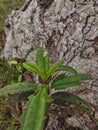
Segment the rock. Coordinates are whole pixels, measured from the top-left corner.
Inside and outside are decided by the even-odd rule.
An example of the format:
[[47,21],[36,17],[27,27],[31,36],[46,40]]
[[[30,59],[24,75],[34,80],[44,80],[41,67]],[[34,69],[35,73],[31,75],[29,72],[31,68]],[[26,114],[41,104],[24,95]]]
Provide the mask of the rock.
[[[69,117],[66,121],[69,126],[77,127],[81,129],[81,124],[80,120],[75,117]],[[89,130],[86,126],[85,129],[85,130]]]
[[[93,0],[84,2],[75,1],[70,1],[66,2],[65,0],[58,1],[60,0],[49,0],[48,4],[45,0],[28,0],[24,6],[19,10],[13,10],[11,14],[8,17],[5,22],[6,42],[6,44],[3,53],[4,56],[9,59],[16,58],[23,58],[26,53],[28,49],[32,46],[35,48],[38,46],[43,46],[49,50],[51,54],[53,61],[60,59],[63,57],[67,58],[66,59],[66,63],[69,63],[74,60],[75,57],[78,56],[78,58],[84,59],[89,58],[93,58],[94,54],[96,54],[95,52],[95,48],[93,47],[94,41],[98,35],[98,25],[97,27],[98,18],[95,6],[97,6]],[[32,53],[28,56],[28,60],[32,60],[33,58]]]

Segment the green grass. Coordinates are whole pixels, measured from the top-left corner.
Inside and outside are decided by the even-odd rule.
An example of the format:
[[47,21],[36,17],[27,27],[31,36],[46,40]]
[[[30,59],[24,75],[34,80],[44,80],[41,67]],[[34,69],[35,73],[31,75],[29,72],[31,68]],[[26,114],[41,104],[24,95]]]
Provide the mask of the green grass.
[[19,8],[24,4],[26,0],[16,0],[18,1],[12,0],[0,0],[0,35],[1,33],[1,36],[4,31],[4,22],[8,14],[10,14],[13,9],[15,9]]
[[0,87],[2,87],[7,84],[9,84],[13,82],[16,82],[18,78],[19,74],[19,73],[15,67],[16,66],[10,66],[5,58],[1,58],[3,59],[0,59]]
[[0,130],[15,130],[16,124],[15,126],[16,122],[18,122],[19,117],[17,113],[16,106],[15,108],[15,103],[11,102],[7,97],[5,101],[5,98],[0,98]]
[[[6,97],[6,101],[5,98],[1,98],[0,96],[0,130],[15,130],[19,125],[19,109],[17,112],[16,106],[16,102],[13,100],[9,99],[9,97]],[[3,59],[0,59],[0,88],[4,86],[4,85],[11,84],[9,83],[13,82],[17,81],[18,75],[17,69],[13,66],[10,66],[5,58],[1,58]]]

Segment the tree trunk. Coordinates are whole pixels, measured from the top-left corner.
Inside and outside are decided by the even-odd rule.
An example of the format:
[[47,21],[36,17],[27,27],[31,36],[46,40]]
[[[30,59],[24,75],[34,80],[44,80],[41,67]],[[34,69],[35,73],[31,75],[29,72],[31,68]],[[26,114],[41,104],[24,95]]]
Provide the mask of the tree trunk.
[[[92,75],[93,79],[92,81],[84,83],[82,88],[78,89],[79,88],[70,90],[72,91],[76,91],[76,93],[92,104],[95,108],[96,111],[98,111],[98,1],[96,0],[27,0],[27,1],[23,7],[19,10],[14,10],[8,17],[5,22],[6,42],[5,47],[2,54],[4,56],[8,59],[19,58],[23,58],[24,56],[31,47],[35,48],[39,46],[43,46],[45,48],[49,50],[53,63],[59,59],[65,58],[65,64],[71,65],[73,67],[79,72],[84,73],[89,73]],[[30,61],[34,59],[34,52],[31,52],[28,57],[29,58],[26,59]]]

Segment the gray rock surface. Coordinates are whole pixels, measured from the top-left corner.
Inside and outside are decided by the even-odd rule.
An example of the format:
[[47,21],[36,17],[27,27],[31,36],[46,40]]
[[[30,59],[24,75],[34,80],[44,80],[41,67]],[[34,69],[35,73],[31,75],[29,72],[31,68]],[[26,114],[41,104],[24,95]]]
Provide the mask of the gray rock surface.
[[[39,46],[43,46],[45,48],[49,50],[53,63],[59,59],[65,58],[65,64],[71,65],[72,66],[80,72],[83,73],[88,73],[92,75],[93,79],[93,80],[89,82],[85,82],[82,87],[78,90],[78,88],[69,90],[76,93],[85,99],[93,105],[94,105],[96,111],[98,111],[98,1],[96,0],[42,0],[27,0],[27,1],[23,7],[19,10],[13,10],[11,14],[8,17],[5,22],[6,42],[5,47],[2,53],[2,56],[4,56],[8,59],[19,58],[23,58],[24,56],[31,47],[35,48]],[[31,61],[32,60],[34,59],[34,51],[28,56],[27,60]]]

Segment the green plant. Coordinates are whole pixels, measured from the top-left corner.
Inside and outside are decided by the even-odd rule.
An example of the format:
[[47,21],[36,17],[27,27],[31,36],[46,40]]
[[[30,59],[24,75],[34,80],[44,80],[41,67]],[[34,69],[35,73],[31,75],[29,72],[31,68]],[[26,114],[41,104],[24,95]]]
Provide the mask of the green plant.
[[23,69],[21,63],[18,63],[17,60],[13,60],[9,62],[11,63],[10,64],[14,67],[15,67],[18,74],[17,77],[17,81],[19,82],[23,81],[22,80]]
[[[88,103],[87,103],[79,97],[67,92],[59,92],[51,94],[53,89],[56,92],[55,90],[60,91],[58,90],[69,88],[69,87],[80,86],[82,80],[87,80],[91,79],[91,75],[87,74],[78,74],[76,70],[71,67],[65,65],[61,65],[63,64],[63,60],[61,60],[52,65],[50,63],[50,58],[48,52],[45,56],[42,48],[37,48],[36,53],[36,62],[27,62],[23,63],[23,67],[29,71],[34,73],[38,75],[39,84],[35,84],[27,82],[16,83],[9,85],[5,86],[5,87],[0,89],[0,96],[4,96],[10,94],[22,93],[25,92],[30,91],[34,91],[34,93],[29,96],[26,105],[26,110],[20,118],[21,126],[20,130],[42,130],[44,125],[45,119],[47,115],[46,114],[48,110],[47,107],[52,102],[63,105],[62,102],[66,104],[71,104],[71,103],[75,104],[76,108],[80,110],[81,109],[86,112],[87,112],[91,119],[95,121],[98,124],[97,120],[91,114],[93,111],[90,107]],[[59,71],[63,72],[61,73],[63,74],[58,74]],[[63,97],[62,95],[63,93]],[[60,99],[60,103],[59,101]]]
[[7,84],[14,82],[14,83],[18,81],[19,79],[19,75],[23,75],[21,74],[23,73],[18,70],[19,66],[18,68],[19,64],[15,65],[11,64],[13,63],[9,64],[7,60],[3,57],[4,58],[0,58],[0,87],[1,87]]

